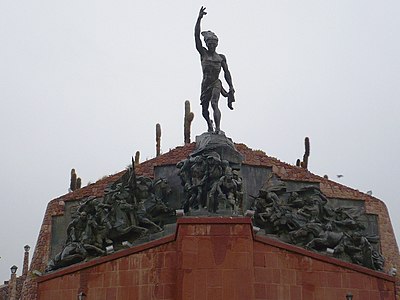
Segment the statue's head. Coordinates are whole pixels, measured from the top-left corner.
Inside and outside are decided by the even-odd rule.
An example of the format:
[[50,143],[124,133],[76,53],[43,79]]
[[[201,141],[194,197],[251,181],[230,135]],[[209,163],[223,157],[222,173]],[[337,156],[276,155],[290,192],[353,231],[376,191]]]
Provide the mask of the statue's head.
[[87,219],[87,213],[83,211],[83,212],[80,213],[80,219],[85,220]]
[[203,35],[205,43],[206,43],[207,48],[211,51],[215,51],[215,50],[218,45],[218,38],[215,33],[214,33],[211,31],[205,31],[201,33]]

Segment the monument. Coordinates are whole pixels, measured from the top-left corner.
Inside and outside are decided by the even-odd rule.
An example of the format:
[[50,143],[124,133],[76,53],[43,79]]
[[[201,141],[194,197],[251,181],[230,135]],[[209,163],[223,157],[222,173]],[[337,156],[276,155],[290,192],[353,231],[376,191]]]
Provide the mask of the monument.
[[[221,115],[218,105],[220,93],[228,98],[228,105],[231,109],[234,98],[234,89],[225,56],[216,52],[218,37],[211,31],[202,32],[207,48],[203,48],[200,36],[200,21],[206,14],[205,7],[201,7],[194,30],[196,48],[200,55],[203,74],[200,98],[203,116],[207,123],[208,131],[196,137],[195,149],[187,156],[176,164],[177,170],[167,177],[151,178],[143,176],[137,176],[133,159],[131,165],[118,180],[109,184],[105,189],[102,197],[89,196],[70,208],[70,218],[64,233],[55,230],[60,234],[65,234],[65,241],[53,244],[53,256],[48,265],[47,272],[110,253],[159,238],[172,231],[176,223],[176,211],[182,210],[186,216],[242,216],[248,211],[252,211],[253,225],[261,229],[260,233],[304,248],[376,270],[383,270],[385,260],[380,251],[378,233],[367,228],[370,221],[362,208],[346,207],[339,205],[332,205],[318,186],[300,183],[294,188],[276,176],[273,172],[264,177],[264,184],[257,190],[250,191],[246,183],[250,178],[243,178],[242,169],[243,155],[237,150],[233,141],[225,136],[220,127]],[[229,92],[225,91],[219,78],[221,68],[229,88]],[[169,199],[173,190],[180,195],[181,202]],[[213,110],[215,129],[208,112],[210,104]],[[177,176],[181,184],[170,186],[169,182],[177,182]]]
[[[349,289],[362,296],[362,289],[352,278],[371,283],[366,294],[371,299],[380,292],[394,297],[395,279],[386,273],[400,261],[391,223],[381,221],[389,218],[385,205],[377,199],[313,174],[304,168],[283,163],[259,151],[255,151],[242,144],[234,143],[221,129],[221,113],[218,106],[220,94],[227,98],[228,107],[232,110],[235,92],[225,56],[216,52],[219,38],[211,31],[201,32],[200,23],[206,14],[205,7],[200,8],[194,32],[196,48],[200,55],[203,74],[200,97],[203,116],[207,124],[207,131],[197,136],[195,143],[188,143],[142,163],[134,162],[124,171],[77,190],[50,202],[39,237],[32,268],[45,274],[36,281],[32,280],[26,287],[27,292],[33,285],[40,299],[51,299],[54,290],[65,291],[65,299],[86,295],[91,299],[204,299],[199,295],[206,290],[209,299],[311,299],[307,293],[310,286],[323,293],[329,299],[344,298]],[[222,68],[229,90],[225,90],[219,77]],[[213,109],[213,121],[210,117],[209,106]],[[207,47],[202,47],[201,34]],[[381,236],[382,231],[392,233]]]

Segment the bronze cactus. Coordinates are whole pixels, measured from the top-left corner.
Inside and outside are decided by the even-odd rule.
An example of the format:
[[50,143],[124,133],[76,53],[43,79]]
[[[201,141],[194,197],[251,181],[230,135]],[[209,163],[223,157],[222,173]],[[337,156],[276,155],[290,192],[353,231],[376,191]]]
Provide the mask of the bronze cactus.
[[191,134],[191,122],[193,121],[194,117],[194,113],[192,112],[190,112],[190,101],[186,100],[185,102],[185,106],[184,125],[184,143],[187,144],[191,142],[190,136]]
[[76,185],[77,177],[75,169],[71,169],[70,186],[70,191],[72,191],[76,190]]
[[135,155],[134,164],[137,165],[139,164],[140,160],[140,151],[136,151]]
[[76,181],[76,189],[80,189],[81,187],[81,179],[79,176]]
[[159,156],[161,151],[160,149],[161,133],[161,127],[159,123],[157,123],[156,126],[156,156]]
[[305,152],[303,156],[303,160],[297,159],[296,164],[296,166],[301,167],[305,169],[308,169],[308,161],[310,153],[310,142],[308,137],[306,137],[305,140]]
[[302,165],[303,168],[308,169],[308,161],[310,153],[310,142],[308,137],[306,137],[305,140],[305,152],[303,156],[303,160]]

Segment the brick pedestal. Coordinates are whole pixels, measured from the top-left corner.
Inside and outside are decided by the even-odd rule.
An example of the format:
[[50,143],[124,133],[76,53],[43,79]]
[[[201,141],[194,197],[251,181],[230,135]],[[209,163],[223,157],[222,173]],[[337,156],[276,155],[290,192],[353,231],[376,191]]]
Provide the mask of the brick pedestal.
[[219,299],[233,300],[254,299],[297,299],[306,300],[319,299],[330,300],[345,299],[346,292],[351,292],[355,299],[395,299],[395,285],[393,277],[311,252],[279,241],[253,235],[250,218],[212,218],[201,217],[179,219],[176,234],[146,244],[121,251],[92,261],[71,266],[39,278],[38,283],[38,299],[54,299],[61,300],[77,299],[78,293],[84,292],[87,300],[138,299],[214,300]]

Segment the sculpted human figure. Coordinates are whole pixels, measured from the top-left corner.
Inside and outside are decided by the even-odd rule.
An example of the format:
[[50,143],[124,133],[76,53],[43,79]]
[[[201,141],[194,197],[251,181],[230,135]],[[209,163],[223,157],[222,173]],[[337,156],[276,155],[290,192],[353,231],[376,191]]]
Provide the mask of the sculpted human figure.
[[220,179],[218,188],[219,198],[225,202],[225,205],[230,207],[235,214],[238,210],[237,204],[237,188],[238,188],[236,183],[233,179],[233,175],[232,170],[228,167],[228,171],[224,173],[224,174]]
[[192,180],[192,184],[189,191],[190,193],[189,206],[196,208],[203,207],[206,205],[203,201],[203,196],[205,185],[207,178],[207,166],[203,157],[198,155],[194,160],[190,170],[191,170]]
[[79,215],[70,222],[67,228],[67,243],[74,242],[80,242],[83,236],[86,229],[88,220],[87,213],[85,212],[80,212]]
[[207,205],[208,211],[216,213],[218,208],[218,193],[219,181],[223,174],[223,170],[221,165],[221,161],[219,155],[216,156],[210,155],[207,157],[208,171],[208,180],[209,188],[207,196]]
[[[195,27],[195,40],[196,48],[200,55],[203,74],[203,78],[201,86],[201,94],[200,98],[202,107],[202,114],[207,123],[209,133],[214,131],[212,122],[209,115],[209,107],[210,103],[213,110],[213,116],[215,124],[215,133],[220,133],[220,127],[221,113],[218,107],[218,103],[221,92],[224,97],[228,97],[228,107],[233,110],[232,103],[234,100],[234,92],[235,92],[225,56],[216,52],[216,48],[218,44],[218,38],[213,32],[209,31],[202,32],[207,49],[203,47],[200,37],[200,23],[203,16],[207,14],[205,11],[206,7],[201,7]],[[221,82],[218,78],[222,67],[225,79],[229,86],[229,90],[228,94],[223,88]]]

